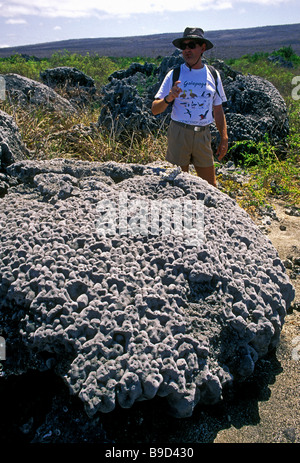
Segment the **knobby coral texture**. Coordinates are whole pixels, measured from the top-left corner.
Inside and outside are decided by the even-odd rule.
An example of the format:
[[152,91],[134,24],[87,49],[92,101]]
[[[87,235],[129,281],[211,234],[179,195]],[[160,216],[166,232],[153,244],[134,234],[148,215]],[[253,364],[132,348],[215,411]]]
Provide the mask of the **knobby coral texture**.
[[[98,412],[110,412],[118,405],[129,409],[136,401],[149,400],[157,396],[166,398],[175,417],[190,417],[196,404],[213,404],[221,400],[225,389],[235,380],[244,381],[253,371],[256,361],[277,345],[287,309],[294,297],[294,290],[275,249],[246,213],[231,199],[199,178],[182,172],[148,166],[61,160],[47,161],[20,161],[8,166],[6,176],[14,179],[0,203],[1,251],[0,321],[7,347],[7,359],[3,364],[4,374],[20,374],[30,369],[52,369],[65,380],[71,393],[79,396],[89,417]],[[200,201],[203,205],[203,238],[191,244],[182,233],[153,233],[150,228],[146,233],[104,233],[99,228],[99,203],[116,204],[114,219],[120,219],[121,209],[117,207],[121,193],[126,193],[128,203],[138,200],[151,202],[183,200]],[[134,218],[128,214],[128,222]]]

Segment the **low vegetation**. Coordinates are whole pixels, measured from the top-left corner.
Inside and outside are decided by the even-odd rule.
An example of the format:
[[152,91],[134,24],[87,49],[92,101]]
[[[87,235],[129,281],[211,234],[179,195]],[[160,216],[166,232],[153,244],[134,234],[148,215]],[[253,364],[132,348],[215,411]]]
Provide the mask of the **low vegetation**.
[[258,207],[267,203],[269,199],[274,198],[283,199],[287,205],[300,207],[300,179],[299,175],[300,145],[300,56],[296,55],[291,47],[283,47],[274,53],[256,53],[252,55],[247,55],[235,60],[228,60],[228,64],[234,69],[240,71],[244,74],[251,74],[260,76],[273,83],[284,99],[287,105],[290,128],[290,132],[284,144],[272,145],[266,136],[264,141],[257,143],[250,141],[235,142],[243,146],[243,160],[240,167],[246,170],[250,180],[241,189],[239,184],[233,182],[229,185],[227,181],[220,180],[223,189],[230,194],[235,196],[242,206],[251,211],[256,211]]
[[[289,47],[284,47],[271,54],[265,53],[257,53],[226,62],[234,69],[242,72],[261,76],[273,83],[286,101],[290,124],[290,134],[284,143],[273,146],[267,138],[257,144],[252,141],[239,141],[239,149],[242,153],[242,159],[238,168],[248,180],[242,184],[233,179],[227,180],[220,176],[218,180],[221,189],[236,199],[242,207],[252,214],[256,213],[260,206],[268,204],[270,198],[281,198],[289,205],[300,207],[299,159],[300,155],[300,57]],[[95,128],[101,109],[100,105],[95,104],[82,110],[75,116],[64,116],[33,107],[23,109],[10,105],[8,101],[2,101],[0,105],[1,109],[14,116],[22,135],[24,141],[35,158],[73,157],[88,160],[146,163],[164,159],[166,150],[166,135],[163,131],[155,135],[151,134],[144,138],[129,133],[126,140],[119,141],[113,133],[107,134]],[[132,62],[159,64],[159,59],[135,58],[111,58],[88,54],[84,56],[64,52],[54,54],[51,58],[39,60],[18,55],[0,59],[0,74],[15,73],[40,81],[40,71],[53,67],[62,66],[76,67],[94,79],[99,93],[108,80],[109,75],[116,70],[128,68]],[[82,129],[90,126],[90,130]]]
[[34,57],[23,56],[18,54],[5,58],[0,58],[0,73],[4,74],[11,73],[15,73],[39,81],[40,79],[40,73],[48,69],[61,66],[74,67],[85,73],[93,78],[98,88],[106,84],[110,75],[115,71],[128,68],[132,62],[138,62],[143,64],[147,61],[159,64],[159,60],[138,57],[134,58],[111,58],[99,56],[98,54],[90,54],[82,55],[75,53],[71,53],[67,51],[54,53],[50,58],[39,59]]

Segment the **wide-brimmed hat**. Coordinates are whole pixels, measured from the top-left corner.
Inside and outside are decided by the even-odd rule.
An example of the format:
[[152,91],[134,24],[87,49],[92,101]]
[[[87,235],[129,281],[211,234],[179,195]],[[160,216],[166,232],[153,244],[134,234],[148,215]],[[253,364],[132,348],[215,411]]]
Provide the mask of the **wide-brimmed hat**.
[[195,28],[187,27],[184,31],[183,36],[172,41],[173,45],[178,48],[182,48],[181,47],[183,41],[188,39],[192,39],[201,43],[205,43],[206,45],[206,50],[213,48],[213,44],[208,40],[204,38],[204,31],[200,28]]

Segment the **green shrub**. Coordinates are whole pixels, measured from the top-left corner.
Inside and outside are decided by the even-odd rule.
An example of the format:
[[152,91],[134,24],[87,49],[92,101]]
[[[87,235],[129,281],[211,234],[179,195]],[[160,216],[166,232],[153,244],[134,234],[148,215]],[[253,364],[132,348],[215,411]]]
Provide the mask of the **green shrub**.
[[7,58],[0,58],[0,74],[4,74],[13,73],[35,80],[40,80],[40,72],[46,69],[49,65],[48,60],[45,59],[36,61],[34,58],[28,59],[18,54],[11,56]]
[[64,52],[59,52],[54,54],[48,59],[37,60],[33,57],[28,59],[20,55],[14,55],[8,58],[0,58],[0,74],[15,73],[35,80],[40,82],[40,72],[41,72],[47,69],[62,66],[75,67],[84,73],[92,77],[95,81],[96,85],[100,88],[108,82],[108,76],[118,69],[118,67],[112,60],[106,57],[101,57],[97,55],[88,55],[83,56],[76,53],[72,54],[66,51]]
[[245,55],[238,59],[231,59],[225,62],[228,64],[235,70],[239,71],[246,75],[250,74],[259,76],[271,82],[285,99],[291,97],[292,87],[292,81],[293,77],[300,75],[300,57],[289,47],[283,47],[277,51],[273,51],[272,55],[278,55],[283,56],[286,60],[286,56],[291,56],[292,58],[293,67],[289,68],[283,67],[267,59],[270,53],[255,53],[252,55]]
[[35,80],[40,82],[40,72],[47,69],[61,66],[74,67],[94,79],[99,90],[100,88],[108,83],[108,77],[114,72],[121,69],[127,69],[131,63],[136,62],[143,64],[147,61],[159,64],[159,60],[150,58],[134,57],[136,58],[111,58],[88,53],[83,55],[65,50],[63,51],[54,53],[49,59],[45,58],[40,60],[33,57],[25,57],[19,54],[16,54],[6,58],[0,58],[0,74],[15,73]]
[[300,56],[297,55],[291,46],[285,47],[287,46],[284,46],[271,54],[275,56],[277,56],[275,55],[283,57],[286,61],[291,61],[294,65],[299,66],[300,64]]
[[97,54],[91,54],[81,55],[77,53],[71,53],[67,51],[59,52],[53,54],[49,60],[48,67],[52,68],[60,66],[74,67],[94,79],[96,84],[99,89],[108,82],[108,78],[114,71],[118,70],[118,66],[109,58],[100,56]]

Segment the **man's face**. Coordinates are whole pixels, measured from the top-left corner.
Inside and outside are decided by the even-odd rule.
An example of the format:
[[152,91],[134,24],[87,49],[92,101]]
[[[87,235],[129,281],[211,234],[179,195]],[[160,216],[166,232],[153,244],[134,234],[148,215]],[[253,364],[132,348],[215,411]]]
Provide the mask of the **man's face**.
[[205,50],[206,46],[205,44],[200,44],[192,40],[186,40],[183,42],[183,46],[185,47],[182,51],[183,57],[187,64],[191,66],[198,61],[198,60],[202,54]]

